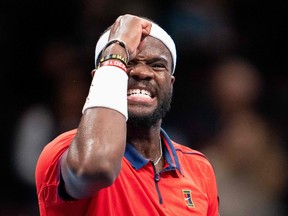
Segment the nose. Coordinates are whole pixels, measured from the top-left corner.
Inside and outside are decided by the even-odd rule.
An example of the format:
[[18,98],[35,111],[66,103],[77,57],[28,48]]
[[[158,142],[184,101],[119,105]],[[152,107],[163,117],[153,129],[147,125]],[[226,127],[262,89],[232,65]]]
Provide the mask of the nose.
[[151,80],[149,79],[153,78],[154,74],[151,68],[147,65],[143,63],[139,63],[132,66],[128,67],[127,72],[129,76],[134,78],[136,79],[140,79]]

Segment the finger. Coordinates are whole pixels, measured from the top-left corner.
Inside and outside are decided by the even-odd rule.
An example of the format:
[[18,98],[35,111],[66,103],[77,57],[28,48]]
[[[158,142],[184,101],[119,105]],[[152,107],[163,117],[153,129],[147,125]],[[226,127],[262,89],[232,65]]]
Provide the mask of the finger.
[[142,30],[142,36],[141,40],[142,40],[150,34],[152,26],[152,23],[151,22],[147,20],[143,20],[142,24],[141,22]]

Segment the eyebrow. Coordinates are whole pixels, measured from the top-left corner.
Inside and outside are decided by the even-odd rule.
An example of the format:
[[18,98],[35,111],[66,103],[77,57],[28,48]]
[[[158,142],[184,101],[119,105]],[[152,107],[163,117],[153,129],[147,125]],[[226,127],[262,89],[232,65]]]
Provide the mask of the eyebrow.
[[156,56],[158,57],[153,57],[148,59],[147,61],[149,62],[153,62],[162,61],[168,63],[168,59],[164,57],[160,56]]
[[169,62],[167,58],[166,57],[158,56],[151,56],[153,57],[149,57],[146,59],[140,59],[134,58],[136,59],[131,60],[131,62],[135,62],[140,60],[141,62],[142,60],[148,63],[155,62],[159,61],[164,62],[168,64]]

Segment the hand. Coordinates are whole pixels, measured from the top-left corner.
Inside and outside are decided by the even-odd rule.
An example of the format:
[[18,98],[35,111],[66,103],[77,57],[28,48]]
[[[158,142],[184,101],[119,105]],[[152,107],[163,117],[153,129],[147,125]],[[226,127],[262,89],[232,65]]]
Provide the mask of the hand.
[[134,58],[143,48],[144,44],[144,39],[149,35],[151,30],[152,24],[151,22],[145,19],[135,16],[127,14],[126,15],[120,16],[117,19],[111,27],[110,33],[109,40],[118,39],[119,39],[125,42],[128,48],[130,56],[129,57],[130,60]]

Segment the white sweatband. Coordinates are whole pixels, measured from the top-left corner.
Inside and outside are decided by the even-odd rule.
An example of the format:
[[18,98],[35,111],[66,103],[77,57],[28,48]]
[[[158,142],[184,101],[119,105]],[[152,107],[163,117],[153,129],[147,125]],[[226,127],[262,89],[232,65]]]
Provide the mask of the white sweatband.
[[[152,22],[152,25],[151,30],[149,35],[161,41],[169,50],[172,56],[173,64],[173,69],[172,74],[174,74],[176,66],[176,59],[177,55],[176,52],[176,48],[175,44],[173,40],[167,32],[158,25]],[[97,60],[103,49],[106,45],[108,43],[110,32],[110,30],[108,30],[101,36],[96,45],[95,52],[95,65],[97,68]]]
[[95,72],[90,88],[89,93],[83,108],[82,113],[87,109],[94,107],[104,107],[116,110],[125,116],[127,122],[128,117],[127,104],[127,91],[128,77],[126,73],[121,69],[117,67],[113,66],[103,66],[99,68]]

